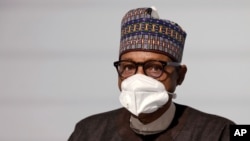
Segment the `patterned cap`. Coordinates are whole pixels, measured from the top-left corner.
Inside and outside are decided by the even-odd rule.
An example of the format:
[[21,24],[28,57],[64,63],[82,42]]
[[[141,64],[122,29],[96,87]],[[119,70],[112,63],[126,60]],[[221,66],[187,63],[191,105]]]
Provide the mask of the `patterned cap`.
[[127,52],[134,51],[147,51],[159,53],[169,56],[174,61],[181,63],[184,46],[186,36],[186,32],[177,24],[171,21],[167,20],[159,19],[158,13],[156,12],[155,8],[140,8],[131,10],[126,13],[122,20],[121,25],[121,32],[120,47],[119,56]]

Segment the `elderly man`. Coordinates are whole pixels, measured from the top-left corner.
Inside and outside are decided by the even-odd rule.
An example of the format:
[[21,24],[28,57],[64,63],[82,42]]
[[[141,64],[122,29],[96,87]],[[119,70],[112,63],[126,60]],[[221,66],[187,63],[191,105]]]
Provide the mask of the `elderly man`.
[[121,22],[121,35],[119,57],[119,61],[113,62],[118,72],[118,84],[121,91],[120,98],[120,102],[125,107],[119,109],[91,116],[79,122],[76,126],[75,130],[70,137],[68,141],[160,141],[213,141],[229,141],[229,125],[235,124],[229,120],[222,117],[201,112],[193,108],[171,102],[176,96],[174,92],[177,86],[183,82],[187,70],[187,66],[181,64],[182,57],[186,35],[185,31],[177,24],[171,21],[159,19],[158,14],[154,8],[137,8],[126,13]]

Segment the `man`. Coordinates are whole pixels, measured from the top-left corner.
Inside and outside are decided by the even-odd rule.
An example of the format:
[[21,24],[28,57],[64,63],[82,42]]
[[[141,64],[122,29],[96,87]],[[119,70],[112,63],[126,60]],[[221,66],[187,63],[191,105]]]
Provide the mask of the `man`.
[[190,107],[174,103],[171,100],[176,97],[174,92],[177,86],[183,82],[187,69],[186,65],[181,65],[182,56],[186,34],[184,30],[177,24],[168,20],[159,19],[158,14],[154,8],[139,8],[128,11],[123,18],[121,24],[121,36],[119,57],[119,61],[113,62],[119,75],[118,79],[119,89],[121,90],[120,101],[124,108],[119,109],[96,115],[84,119],[77,124],[75,129],[68,141],[173,141],[229,141],[229,126],[235,123],[222,117],[201,112]]

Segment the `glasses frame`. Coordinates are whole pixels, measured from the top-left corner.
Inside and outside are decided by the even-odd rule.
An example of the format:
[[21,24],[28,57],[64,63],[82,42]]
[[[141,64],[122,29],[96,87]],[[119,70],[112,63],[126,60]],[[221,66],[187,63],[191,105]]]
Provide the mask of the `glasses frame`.
[[[150,62],[155,62],[153,61],[161,63],[163,67],[163,70],[161,74],[157,77],[153,77],[153,78],[157,78],[161,77],[164,72],[166,73],[165,67],[169,66],[178,67],[181,65],[180,63],[176,62],[170,62],[158,60],[150,60],[143,62],[136,62],[129,60],[118,60],[120,61],[115,61],[113,64],[116,69],[119,76],[123,78],[127,78],[137,73],[139,65],[140,66],[142,66],[144,74],[148,76],[144,67],[145,65],[146,64]],[[122,62],[128,62],[132,63],[136,66],[136,70],[135,70],[134,74],[131,75],[127,77],[122,76],[120,73],[119,68],[118,70],[119,64]],[[152,77],[151,75],[150,77]]]

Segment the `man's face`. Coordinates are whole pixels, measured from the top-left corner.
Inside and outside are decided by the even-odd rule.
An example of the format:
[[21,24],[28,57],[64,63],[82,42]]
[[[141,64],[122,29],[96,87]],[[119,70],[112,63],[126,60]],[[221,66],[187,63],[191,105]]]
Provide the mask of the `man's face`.
[[[176,67],[170,66],[165,67],[165,71],[159,78],[155,78],[159,81],[163,83],[167,91],[172,92],[174,92],[177,85],[182,83],[182,82],[184,79],[186,71],[187,70],[185,65],[182,65],[178,70]],[[120,59],[121,60],[127,60],[132,61],[138,63],[142,63],[151,60],[155,60],[167,62],[172,62],[172,60],[168,57],[165,55],[157,53],[140,51],[134,51],[123,54]],[[118,84],[121,91],[121,84],[124,79],[125,78],[123,78],[119,76]],[[142,66],[139,66],[137,72],[137,73],[144,74],[145,76]]]

